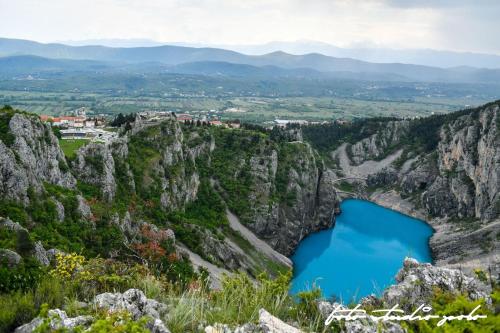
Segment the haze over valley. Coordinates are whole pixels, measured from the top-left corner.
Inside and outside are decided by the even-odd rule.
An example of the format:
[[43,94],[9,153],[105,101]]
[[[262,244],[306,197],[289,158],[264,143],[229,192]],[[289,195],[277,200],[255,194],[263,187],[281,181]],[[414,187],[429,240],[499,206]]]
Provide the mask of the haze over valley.
[[[78,107],[90,107],[100,114],[116,115],[116,111],[137,112],[146,109],[169,110],[179,112],[219,112],[222,119],[240,119],[252,122],[272,121],[277,118],[298,119],[319,121],[337,119],[380,116],[413,117],[446,112],[480,104],[499,97],[500,69],[464,67],[445,68],[399,63],[373,63],[350,58],[338,58],[315,53],[295,55],[279,51],[257,56],[216,48],[199,48],[167,45],[143,47],[71,46],[60,44],[45,44],[29,41],[3,38],[0,42],[0,102],[36,112],[56,114]],[[244,112],[225,113],[229,109],[238,109]]]

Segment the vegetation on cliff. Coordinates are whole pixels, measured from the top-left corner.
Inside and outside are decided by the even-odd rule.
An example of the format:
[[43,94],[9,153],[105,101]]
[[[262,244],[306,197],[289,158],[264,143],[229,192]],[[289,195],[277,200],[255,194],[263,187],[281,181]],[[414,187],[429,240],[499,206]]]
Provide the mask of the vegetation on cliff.
[[[233,326],[257,321],[259,308],[265,308],[273,314],[306,330],[321,332],[338,331],[338,326],[325,328],[316,304],[322,293],[317,290],[293,296],[288,294],[290,275],[284,266],[267,258],[228,225],[226,208],[238,215],[246,226],[255,227],[256,222],[278,225],[287,230],[312,231],[327,225],[304,226],[298,216],[317,219],[318,191],[324,166],[319,154],[306,143],[299,141],[295,129],[268,131],[254,125],[235,130],[166,121],[139,129],[130,126],[128,133],[109,147],[88,145],[78,150],[74,157],[64,159],[53,133],[45,131],[32,139],[60,153],[62,157],[53,167],[57,177],[28,174],[17,186],[26,186],[26,196],[21,199],[0,195],[0,217],[10,220],[0,220],[0,248],[5,250],[0,258],[0,331],[10,331],[40,314],[45,317],[47,308],[62,308],[71,316],[90,314],[96,319],[90,331],[111,330],[129,332],[147,330],[142,322],[136,322],[125,316],[117,319],[80,302],[89,302],[98,293],[124,291],[133,287],[143,290],[148,296],[168,305],[170,310],[161,317],[172,332],[196,332],[208,324],[223,323]],[[354,143],[375,133],[384,127],[384,118],[346,124],[303,128],[304,136],[323,153],[344,141]],[[178,249],[179,242],[213,264],[235,271],[239,269],[246,271],[223,278],[220,290],[210,290],[207,270],[193,268],[187,255]],[[432,302],[442,314],[468,309],[476,304],[465,298],[437,290]],[[5,107],[0,116],[1,138],[8,154],[17,155],[16,150],[9,148],[17,137],[10,130],[10,121],[17,111]],[[444,118],[412,121],[417,132],[412,142],[421,146],[418,140],[431,140]],[[34,170],[16,155],[5,163],[9,168]],[[484,325],[485,330],[498,324],[498,315],[485,309],[490,318]],[[469,329],[470,323],[456,323],[447,326],[454,332]],[[427,329],[426,325],[414,324],[408,330],[421,331]],[[299,225],[288,224],[287,214],[295,214],[295,208],[299,212],[290,219]],[[264,238],[269,229],[254,229]],[[76,182],[61,182],[61,178],[72,176]],[[32,120],[37,126],[43,126],[34,116]],[[498,290],[492,300],[498,303]],[[284,229],[272,229],[277,235]]]

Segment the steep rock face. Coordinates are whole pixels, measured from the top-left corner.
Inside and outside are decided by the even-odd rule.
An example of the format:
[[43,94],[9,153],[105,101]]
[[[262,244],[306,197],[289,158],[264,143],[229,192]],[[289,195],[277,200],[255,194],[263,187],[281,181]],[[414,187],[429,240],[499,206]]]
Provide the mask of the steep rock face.
[[[123,161],[128,164],[136,159],[146,157],[149,161],[148,170],[132,170],[133,177],[137,191],[158,187],[153,190],[160,192],[162,207],[167,210],[183,209],[185,205],[195,200],[200,183],[198,174],[195,165],[195,158],[203,152],[209,150],[209,145],[204,142],[199,145],[189,146],[178,123],[174,121],[167,121],[158,126],[147,128],[131,137],[128,146],[129,153],[128,158]],[[152,149],[156,152],[143,157],[144,149]]]
[[[187,204],[195,201],[202,181],[198,164],[200,159],[210,167],[212,151],[223,148],[224,142],[219,142],[202,130],[183,130],[176,121],[166,121],[160,124],[147,125],[143,121],[132,125],[132,130],[124,137],[112,143],[107,147],[98,144],[90,145],[79,151],[77,159],[74,164],[76,172],[80,180],[109,190],[104,191],[108,199],[112,197],[118,183],[126,187],[131,194],[147,191],[159,196],[162,209],[169,211],[183,210]],[[259,147],[252,155],[240,157],[234,176],[236,182],[245,182],[239,178],[242,173],[249,172],[251,184],[247,200],[249,210],[243,218],[250,229],[276,249],[285,254],[292,253],[300,240],[311,232],[329,227],[333,224],[335,211],[338,207],[338,201],[332,185],[335,175],[324,167],[317,159],[317,155],[307,143],[295,141],[286,144],[281,148],[287,152],[279,152],[280,147],[268,148],[264,142],[254,143]],[[210,251],[220,260],[232,268],[244,263],[235,259],[228,246],[205,236],[203,246],[206,250],[220,247],[220,251]],[[215,179],[209,179],[213,187],[223,192]]]
[[441,174],[448,174],[452,180],[447,187],[456,199],[459,216],[473,216],[483,220],[489,220],[499,215],[500,189],[500,133],[498,128],[500,107],[496,104],[477,114],[472,114],[462,117],[442,128],[440,135],[438,166]]
[[54,135],[49,127],[41,122],[36,116],[15,113],[11,118],[9,124],[9,131],[14,137],[14,142],[10,144],[0,141],[0,197],[28,203],[28,190],[32,188],[39,193],[43,188],[43,183],[46,182],[68,188],[73,188],[76,183],[74,178],[70,172],[63,154]]
[[[406,205],[412,205],[416,216],[425,219],[437,230],[430,242],[435,263],[454,266],[462,265],[469,271],[477,267],[495,272],[500,271],[500,259],[497,254],[500,243],[497,236],[500,232],[498,220],[500,213],[500,138],[499,130],[500,118],[500,104],[496,102],[471,110],[466,110],[440,118],[422,119],[412,128],[421,131],[413,138],[411,133],[396,147],[404,151],[398,161],[378,172],[368,175],[368,185],[378,187],[378,193],[391,188]],[[364,154],[363,158],[371,158],[369,154]]]
[[[338,200],[332,184],[335,175],[329,170],[323,170],[322,165],[318,166],[317,157],[309,144],[300,142],[289,143],[297,150],[289,164],[289,168],[279,164],[285,162],[279,160],[279,155],[275,150],[266,158],[261,156],[252,158],[250,165],[252,174],[256,182],[249,201],[252,213],[246,217],[249,227],[261,238],[268,242],[273,248],[286,255],[291,255],[302,238],[313,232],[330,227],[334,224],[334,213],[338,207]],[[278,169],[285,168],[282,173],[287,181],[285,187],[286,196],[282,202],[274,202],[270,200],[273,194],[273,186],[276,186]]]
[[368,137],[354,144],[350,145],[348,149],[351,160],[356,166],[367,160],[375,160],[379,159],[385,155],[388,149],[397,144],[398,144],[402,137],[408,134],[409,126],[409,121],[389,121],[383,130]]
[[79,179],[86,183],[99,187],[105,200],[110,201],[114,198],[116,191],[116,184],[114,176],[115,166],[111,151],[108,145],[97,143],[91,143],[79,149],[77,156],[72,165],[72,167]]
[[138,191],[153,191],[159,195],[162,208],[169,211],[183,208],[187,204],[195,200],[200,183],[199,176],[195,170],[195,159],[200,155],[210,150],[210,144],[205,142],[199,145],[190,147],[185,144],[184,135],[178,123],[174,121],[167,121],[160,124],[148,124],[141,120],[138,120],[127,135],[114,141],[108,145],[97,143],[90,144],[79,150],[77,158],[73,164],[75,173],[80,181],[96,186],[101,189],[103,198],[108,201],[113,200],[116,194],[116,189],[119,182],[132,194]]
[[[500,212],[500,134],[498,126],[500,122],[499,113],[500,107],[496,104],[492,104],[478,111],[472,112],[443,123],[439,130],[439,135],[436,149],[418,158],[412,159],[410,154],[403,162],[409,161],[411,165],[399,167],[397,178],[394,174],[394,169],[386,168],[377,174],[370,177],[372,184],[387,184],[391,181],[398,183],[403,196],[410,196],[415,197],[419,205],[425,208],[428,214],[433,217],[461,218],[470,217],[486,221],[496,218]],[[400,127],[391,122],[387,129],[383,130],[380,135],[376,134],[353,145],[351,149],[354,153],[353,162],[358,163],[377,158],[390,146],[386,143],[391,142],[395,145],[403,138],[396,133],[405,133],[403,129],[408,128],[407,121],[401,121]],[[393,133],[392,141],[376,139],[387,133]],[[401,141],[399,147],[405,148]],[[401,127],[399,131],[393,129]]]
[[[78,150],[74,159],[68,164],[50,128],[34,116],[14,112],[8,123],[14,139],[4,142],[0,141],[0,198],[11,199],[29,204],[29,193],[32,189],[42,194],[41,200],[48,200],[53,209],[55,220],[62,223],[86,221],[97,228],[99,223],[116,224],[128,241],[137,240],[143,225],[163,224],[172,229],[179,226],[186,242],[192,247],[212,255],[215,263],[222,264],[231,269],[243,268],[254,273],[266,268],[267,257],[233,231],[225,233],[222,229],[191,220],[186,208],[195,204],[201,189],[205,190],[203,203],[211,196],[221,196],[228,203],[236,194],[246,207],[240,217],[246,226],[275,249],[284,254],[291,254],[300,240],[312,232],[329,227],[334,223],[334,213],[338,208],[338,201],[333,186],[334,173],[326,169],[310,145],[301,141],[301,130],[297,129],[285,138],[274,138],[269,134],[251,130],[225,130],[199,126],[183,126],[173,119],[154,123],[139,118],[124,135],[107,144],[92,142]],[[195,214],[213,213],[212,207],[199,207]],[[225,207],[220,215],[208,223],[224,223]],[[45,188],[45,183],[58,185],[63,188]],[[234,171],[228,172],[227,164],[234,162]],[[228,177],[232,180],[220,186]],[[72,189],[71,193],[62,193],[67,189]],[[233,146],[233,139],[239,142]]]
[[436,163],[431,157],[427,157],[427,159],[422,159],[417,162],[410,168],[404,173],[400,174],[400,178],[401,190],[403,194],[408,196],[420,193],[433,183],[436,178],[439,174],[439,171]]

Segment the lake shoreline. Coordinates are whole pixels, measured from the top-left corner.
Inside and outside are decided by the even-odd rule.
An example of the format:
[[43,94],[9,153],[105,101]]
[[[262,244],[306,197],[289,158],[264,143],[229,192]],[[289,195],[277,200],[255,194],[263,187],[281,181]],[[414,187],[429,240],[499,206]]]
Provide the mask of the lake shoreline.
[[292,283],[292,292],[308,289],[315,283],[319,284],[326,297],[339,296],[349,300],[360,297],[364,297],[374,293],[381,293],[385,288],[394,283],[394,277],[401,268],[405,257],[413,257],[419,261],[432,263],[431,249],[429,245],[429,239],[434,231],[428,224],[395,210],[389,209],[369,200],[347,198],[341,202],[342,213],[338,215],[335,227],[309,235],[301,242],[295,253],[291,258],[294,263],[294,277]]

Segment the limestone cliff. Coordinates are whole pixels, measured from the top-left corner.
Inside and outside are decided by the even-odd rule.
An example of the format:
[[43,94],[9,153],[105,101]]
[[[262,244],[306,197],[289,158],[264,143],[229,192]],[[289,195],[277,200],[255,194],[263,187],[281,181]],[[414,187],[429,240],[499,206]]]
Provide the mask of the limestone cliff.
[[[334,212],[338,204],[335,192],[331,183],[334,175],[331,171],[323,167],[317,156],[308,143],[294,142],[287,148],[293,151],[292,159],[287,162],[285,156],[280,162],[280,154],[273,150],[268,156],[255,156],[250,159],[250,171],[255,181],[248,203],[251,209],[246,217],[249,226],[256,234],[282,253],[289,255],[294,251],[300,240],[312,232],[331,227],[334,222]],[[271,200],[274,191],[276,191],[276,182],[277,172],[286,178],[286,183],[283,189],[277,189],[287,194],[284,201]],[[285,166],[279,164],[289,164]]]
[[[497,101],[476,109],[465,110],[455,114],[414,121],[402,121],[400,127],[407,131],[393,131],[399,126],[393,124],[381,132],[352,145],[350,149],[355,153],[352,161],[344,161],[344,165],[358,165],[349,169],[344,167],[345,173],[362,171],[371,189],[376,189],[376,197],[381,198],[381,191],[395,190],[401,200],[412,203],[416,215],[429,221],[438,233],[430,240],[436,262],[457,265],[491,267],[495,270],[499,270],[498,245],[500,205],[500,138],[499,132],[500,116],[500,107]],[[384,168],[362,168],[381,156],[385,158],[378,163]],[[387,137],[388,133],[400,133],[392,137],[391,145],[377,137]],[[333,155],[341,156],[340,150]]]
[[187,244],[196,252],[212,262],[230,269],[244,268],[254,273],[262,269],[265,261],[258,249],[254,249],[235,232],[224,232],[202,227],[186,220],[182,222],[172,215],[179,211],[184,216],[197,209],[199,194],[220,197],[227,205],[255,234],[281,253],[288,255],[294,251],[300,240],[312,232],[332,226],[338,202],[332,186],[333,173],[324,167],[316,152],[307,143],[296,141],[291,142],[270,140],[266,135],[244,130],[238,131],[203,127],[183,126],[174,120],[168,120],[161,123],[148,123],[138,119],[122,137],[108,145],[94,143],[81,148],[71,165],[79,182],[99,188],[101,199],[115,205],[128,206],[125,212],[116,212],[113,221],[125,231],[132,225],[141,225],[153,217],[143,210],[159,210],[164,219],[156,222],[176,229],[181,235],[180,241],[190,242],[193,236],[196,244]]
[[358,165],[367,160],[378,160],[386,156],[394,146],[397,146],[401,139],[407,135],[409,131],[409,121],[388,121],[382,130],[360,141],[349,146],[348,151],[351,160],[357,165]]
[[30,189],[36,192],[42,192],[44,182],[69,188],[73,188],[76,182],[69,169],[64,156],[51,129],[40,121],[37,116],[16,113],[6,112],[2,114],[2,121],[8,122],[8,129],[5,135],[9,135],[8,139],[0,140],[0,198],[5,198],[23,202],[27,204],[29,200],[28,193]]

